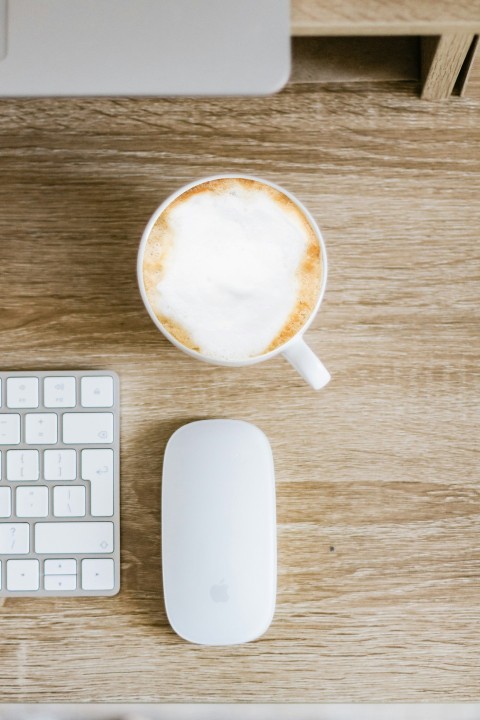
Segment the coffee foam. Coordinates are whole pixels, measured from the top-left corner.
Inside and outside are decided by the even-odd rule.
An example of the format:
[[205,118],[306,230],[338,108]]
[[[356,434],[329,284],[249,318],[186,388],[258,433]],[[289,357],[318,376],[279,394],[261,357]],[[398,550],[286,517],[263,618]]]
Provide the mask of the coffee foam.
[[143,280],[148,300],[158,319],[181,344],[214,360],[239,361],[267,353],[284,343],[301,329],[312,313],[319,295],[322,269],[319,241],[313,229],[296,204],[281,192],[258,181],[237,178],[208,181],[184,193],[168,206],[158,218],[147,240],[143,260]]

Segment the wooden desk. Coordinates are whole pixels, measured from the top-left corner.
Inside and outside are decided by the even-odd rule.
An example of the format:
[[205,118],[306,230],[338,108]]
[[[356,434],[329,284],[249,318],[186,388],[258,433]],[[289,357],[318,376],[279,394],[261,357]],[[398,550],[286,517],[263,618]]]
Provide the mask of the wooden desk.
[[327,0],[291,0],[292,36],[363,36],[390,35],[420,36],[422,45],[421,62],[422,98],[428,100],[439,100],[449,98],[455,89],[456,94],[463,94],[477,48],[480,31],[480,0],[390,0],[338,0],[334,2]]
[[[105,701],[474,701],[480,695],[478,413],[478,320],[480,155],[480,98],[441,105],[417,102],[409,85],[316,89],[298,85],[270,98],[209,100],[33,100],[0,102],[1,365],[3,369],[113,368],[122,380],[122,591],[113,599],[8,599],[1,608],[0,695],[2,701],[46,702]],[[167,194],[190,179],[221,171],[252,172],[287,186],[310,208],[325,233],[331,268],[324,305],[307,337],[334,375],[331,385],[319,394],[309,389],[283,360],[235,371],[199,364],[175,350],[159,334],[144,311],[136,286],[135,261],[140,234],[150,214]],[[182,642],[168,627],[163,605],[160,560],[160,480],[164,447],[173,430],[194,418],[235,417],[257,423],[270,437],[276,462],[279,557],[278,606],[269,634],[257,642],[232,648],[202,648]]]

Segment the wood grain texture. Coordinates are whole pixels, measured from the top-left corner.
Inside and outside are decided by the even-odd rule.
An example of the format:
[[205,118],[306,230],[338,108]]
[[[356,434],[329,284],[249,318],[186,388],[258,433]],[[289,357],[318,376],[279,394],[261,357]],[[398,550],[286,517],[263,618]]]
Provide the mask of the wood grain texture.
[[462,97],[465,95],[470,81],[474,76],[474,68],[476,60],[478,57],[480,42],[480,35],[475,35],[460,72],[455,83],[453,93]]
[[439,38],[429,37],[422,38],[421,62],[422,66],[422,85],[421,98],[427,100],[443,100],[449,98],[452,93],[455,83],[469,51],[475,38],[474,34],[461,34],[453,33],[443,35]]
[[478,100],[480,97],[480,52],[477,44],[477,50],[474,56],[473,61],[471,65],[469,74],[467,80],[468,83],[467,88],[467,96],[473,100]]
[[[454,99],[448,106],[417,101],[411,85],[294,86],[270,98],[206,100],[29,100],[0,102],[1,369],[113,368],[122,382],[122,591],[115,599],[8,599],[0,610],[2,637],[0,645],[1,700],[14,702],[239,701],[329,702],[366,701],[476,701],[480,694],[480,490],[478,478],[479,352],[480,99]],[[179,353],[159,334],[144,311],[136,285],[135,262],[140,235],[149,216],[166,195],[189,180],[222,171],[254,173],[284,185],[306,203],[324,232],[331,265],[326,298],[307,338],[332,372],[332,384],[318,394],[307,387],[283,359],[237,370],[207,366]],[[276,462],[279,566],[277,612],[267,635],[254,643],[225,649],[196,647],[181,641],[169,628],[163,608],[160,557],[160,505],[162,456],[168,438],[177,427],[196,418],[237,417],[258,424],[270,438]]]
[[480,0],[401,0],[361,0],[339,0],[335,3],[328,0],[292,0],[291,9],[292,35],[435,35],[452,32],[475,33],[480,32]]

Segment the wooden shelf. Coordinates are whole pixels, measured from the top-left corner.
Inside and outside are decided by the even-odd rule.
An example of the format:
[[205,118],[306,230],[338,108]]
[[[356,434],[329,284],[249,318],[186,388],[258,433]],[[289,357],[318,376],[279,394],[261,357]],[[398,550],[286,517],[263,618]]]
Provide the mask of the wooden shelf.
[[294,37],[307,36],[336,37],[359,36],[420,36],[422,40],[422,98],[429,100],[439,100],[449,98],[453,91],[462,96],[477,47],[480,33],[480,0],[461,0],[454,2],[447,0],[404,0],[400,3],[396,0],[339,0],[335,3],[325,0],[292,0],[291,32]]
[[294,83],[369,82],[386,81],[420,81],[420,42],[417,36],[407,36],[385,37],[381,36],[313,37],[304,36],[292,38],[292,70],[289,82]]
[[479,34],[480,30],[480,0],[459,0],[455,2],[451,0],[389,0],[338,0],[334,3],[329,0],[292,0],[292,35],[341,35],[439,35],[450,32]]

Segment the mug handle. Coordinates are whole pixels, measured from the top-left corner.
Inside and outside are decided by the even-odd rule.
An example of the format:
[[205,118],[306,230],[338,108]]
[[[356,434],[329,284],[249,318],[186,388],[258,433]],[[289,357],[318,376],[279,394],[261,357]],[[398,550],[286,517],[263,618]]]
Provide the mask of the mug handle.
[[331,378],[330,374],[321,361],[304,341],[303,337],[299,337],[281,353],[297,371],[306,382],[310,384],[313,389],[320,389],[327,385]]

